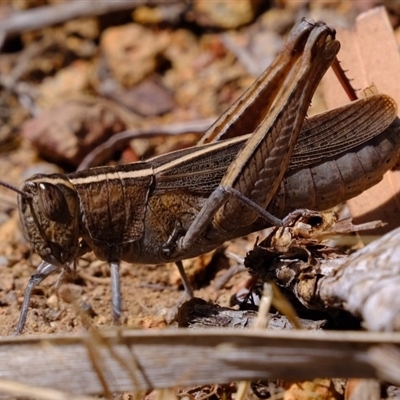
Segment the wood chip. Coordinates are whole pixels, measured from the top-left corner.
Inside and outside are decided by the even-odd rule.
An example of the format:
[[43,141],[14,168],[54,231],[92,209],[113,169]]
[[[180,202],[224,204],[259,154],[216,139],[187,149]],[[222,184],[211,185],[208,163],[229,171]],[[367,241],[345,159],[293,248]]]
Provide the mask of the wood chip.
[[[348,71],[347,75],[352,81],[352,86],[357,89],[362,90],[374,83],[378,91],[392,96],[400,105],[400,56],[395,38],[385,8],[379,7],[362,14],[358,18],[352,31],[338,29],[337,36],[341,42],[342,47],[338,57],[344,70]],[[389,224],[383,228],[373,233],[382,234],[391,230],[400,225],[400,171],[389,171],[380,183],[348,202],[355,223],[361,223],[376,219],[380,219]],[[348,98],[338,83],[332,71],[328,71],[323,81],[324,89],[324,95],[328,108],[334,108],[349,102]]]

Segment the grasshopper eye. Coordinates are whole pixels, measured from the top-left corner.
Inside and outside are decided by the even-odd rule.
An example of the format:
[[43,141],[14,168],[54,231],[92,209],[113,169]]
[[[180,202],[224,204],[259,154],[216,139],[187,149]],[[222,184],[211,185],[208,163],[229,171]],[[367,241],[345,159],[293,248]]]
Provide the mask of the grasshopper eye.
[[39,201],[39,205],[40,209],[46,217],[53,221],[63,223],[67,223],[72,217],[69,211],[68,205],[65,197],[62,191],[56,186],[52,184],[48,183],[40,183],[38,186]]

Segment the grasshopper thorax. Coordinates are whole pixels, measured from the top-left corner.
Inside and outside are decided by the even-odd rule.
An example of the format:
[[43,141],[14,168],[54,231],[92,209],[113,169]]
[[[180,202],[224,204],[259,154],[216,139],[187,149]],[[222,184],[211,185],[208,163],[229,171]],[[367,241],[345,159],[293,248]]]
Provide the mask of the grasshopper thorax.
[[18,197],[18,202],[22,226],[25,235],[41,258],[50,264],[61,265],[72,261],[77,254],[79,247],[79,225],[78,220],[79,204],[77,194],[73,185],[66,176],[57,174],[47,175],[38,174],[24,182]]

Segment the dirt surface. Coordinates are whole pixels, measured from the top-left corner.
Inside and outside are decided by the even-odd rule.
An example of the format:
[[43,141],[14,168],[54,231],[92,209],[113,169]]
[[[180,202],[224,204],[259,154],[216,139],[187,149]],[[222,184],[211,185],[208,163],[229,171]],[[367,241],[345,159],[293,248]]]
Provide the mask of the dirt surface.
[[[113,151],[106,164],[110,165],[136,161],[195,144],[199,135],[193,134],[157,137],[157,127],[217,117],[243,92],[274,57],[282,46],[284,36],[295,22],[303,16],[325,21],[334,26],[350,26],[357,14],[381,2],[373,1],[281,1],[272,5],[255,1],[225,2],[230,17],[219,19],[219,9],[210,2],[208,9],[202,2],[195,2],[192,9],[164,6],[156,8],[141,7],[98,16],[74,19],[59,25],[14,33],[4,41],[0,63],[0,179],[18,187],[26,179],[36,173],[72,172],[91,150],[114,134],[127,129],[146,129],[154,131],[154,137],[135,139],[131,143]],[[86,310],[92,324],[99,328],[112,326],[109,269],[106,263],[97,260],[92,253],[77,261],[75,275],[58,281],[58,275],[50,276],[33,291],[24,335],[75,332],[83,328],[76,305]],[[19,317],[25,287],[40,261],[22,235],[15,193],[0,186],[0,336],[12,335]],[[165,320],[179,300],[183,290],[175,265],[150,266],[121,263],[121,279],[123,302],[122,325],[134,328],[162,328],[176,325]],[[253,246],[259,233],[232,242],[216,254],[203,256],[185,263],[197,297],[228,307],[231,296],[247,284],[250,277],[246,270],[236,274],[220,287],[216,287],[217,280],[239,265],[238,261],[225,255],[232,253],[242,259]],[[0,16],[25,11],[34,6],[52,6],[52,2],[38,1],[5,1],[0,4]],[[310,114],[324,109],[324,100],[318,91]],[[393,27],[398,26],[397,10],[391,10]],[[71,294],[77,300],[75,305],[70,303]]]

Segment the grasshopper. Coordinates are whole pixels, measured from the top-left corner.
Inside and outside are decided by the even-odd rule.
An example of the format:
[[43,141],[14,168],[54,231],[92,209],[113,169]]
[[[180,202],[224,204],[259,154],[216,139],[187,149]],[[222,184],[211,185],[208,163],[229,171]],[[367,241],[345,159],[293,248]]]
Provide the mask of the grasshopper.
[[[57,271],[67,272],[77,258],[90,251],[110,264],[112,291],[112,310],[115,320],[120,319],[121,301],[119,278],[119,264],[121,260],[133,263],[157,264],[174,260],[180,271],[187,294],[193,295],[181,261],[215,249],[226,241],[272,225],[281,225],[280,217],[297,208],[325,209],[354,196],[378,181],[386,170],[395,164],[400,148],[398,130],[387,127],[396,119],[396,104],[389,96],[379,95],[353,102],[346,106],[312,118],[303,125],[310,102],[317,86],[339,51],[340,45],[335,38],[335,31],[325,24],[302,20],[291,32],[282,51],[273,63],[237,101],[211,127],[199,145],[153,158],[147,161],[112,167],[99,167],[69,174],[36,175],[24,182],[18,193],[19,212],[26,237],[43,260],[28,283],[16,332],[21,334],[25,323],[32,289],[49,275]],[[370,159],[365,149],[369,149],[379,155]],[[246,136],[232,137],[246,132],[254,132]],[[369,122],[372,114],[376,122]]]

